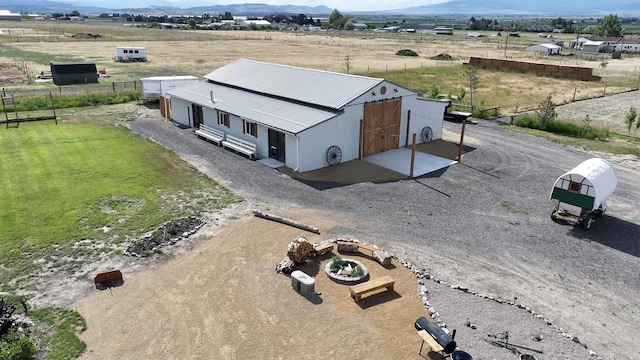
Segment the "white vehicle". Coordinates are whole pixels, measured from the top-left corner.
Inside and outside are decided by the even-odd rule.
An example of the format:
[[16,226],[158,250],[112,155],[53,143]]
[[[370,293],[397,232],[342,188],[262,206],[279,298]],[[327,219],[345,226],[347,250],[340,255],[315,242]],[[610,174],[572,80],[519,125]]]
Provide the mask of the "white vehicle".
[[114,60],[118,62],[147,62],[147,51],[145,47],[116,47],[116,54]]
[[141,78],[140,81],[142,85],[142,91],[141,98],[147,100],[151,100],[160,99],[161,97],[165,97],[165,93],[169,90],[179,87],[193,84],[199,82],[198,77],[194,76],[157,76],[153,77]]
[[583,162],[557,179],[552,190],[550,198],[559,200],[551,215],[553,221],[563,221],[572,225],[581,224],[585,230],[590,229],[595,221],[593,217],[601,217],[607,209],[606,200],[610,197],[617,187],[617,176],[614,169],[606,160],[599,158],[593,158]]

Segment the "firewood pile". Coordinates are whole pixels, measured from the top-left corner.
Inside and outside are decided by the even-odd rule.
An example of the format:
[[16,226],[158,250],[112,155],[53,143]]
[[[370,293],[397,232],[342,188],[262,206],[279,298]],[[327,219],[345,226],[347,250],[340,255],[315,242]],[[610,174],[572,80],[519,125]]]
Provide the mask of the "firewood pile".
[[287,257],[276,266],[276,272],[281,273],[290,274],[292,271],[295,264],[301,264],[306,262],[318,255],[313,244],[303,237],[299,237],[288,245]]

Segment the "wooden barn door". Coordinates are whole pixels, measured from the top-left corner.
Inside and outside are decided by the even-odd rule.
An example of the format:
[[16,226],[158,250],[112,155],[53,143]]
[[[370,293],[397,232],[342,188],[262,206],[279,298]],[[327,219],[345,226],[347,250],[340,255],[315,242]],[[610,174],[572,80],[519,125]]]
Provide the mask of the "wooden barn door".
[[363,154],[363,156],[371,155],[397,148],[399,147],[400,124],[402,99],[399,98],[382,101],[369,103],[364,104]]

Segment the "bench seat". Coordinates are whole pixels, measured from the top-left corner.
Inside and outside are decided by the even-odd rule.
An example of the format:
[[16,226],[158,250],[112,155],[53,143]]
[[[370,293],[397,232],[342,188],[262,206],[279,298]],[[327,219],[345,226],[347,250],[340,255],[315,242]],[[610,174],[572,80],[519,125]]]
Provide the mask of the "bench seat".
[[349,287],[350,293],[352,297],[356,303],[360,301],[361,297],[365,294],[379,289],[386,288],[386,290],[393,290],[395,282],[391,277],[387,276],[382,277],[368,281],[364,283],[352,286]]
[[221,131],[203,124],[201,124],[199,129],[195,131],[196,135],[204,139],[216,143],[220,147],[222,142],[225,138],[225,134]]
[[224,148],[231,149],[239,153],[247,155],[251,160],[255,160],[257,154],[256,151],[256,145],[252,143],[236,137],[227,134],[226,140],[221,142]]

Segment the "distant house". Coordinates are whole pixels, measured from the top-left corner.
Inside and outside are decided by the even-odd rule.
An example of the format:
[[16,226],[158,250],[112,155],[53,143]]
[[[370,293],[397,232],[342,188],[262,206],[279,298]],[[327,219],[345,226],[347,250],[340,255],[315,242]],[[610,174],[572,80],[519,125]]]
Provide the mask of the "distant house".
[[561,46],[554,44],[548,43],[544,43],[546,44],[539,44],[528,46],[524,50],[528,52],[532,52],[543,53],[549,55],[556,55],[560,53],[561,47]]
[[272,26],[270,22],[266,20],[243,20],[239,22],[240,27],[241,26],[252,27],[254,26],[260,28]]
[[627,52],[631,52],[636,53],[640,52],[640,38],[633,38],[629,39],[622,39],[619,43],[615,45],[615,51]]
[[18,13],[12,13],[8,10],[0,10],[0,20],[5,21],[3,20],[21,21],[21,15]]
[[366,30],[368,28],[367,24],[363,23],[354,23],[353,26],[353,30]]
[[582,51],[585,52],[589,52],[596,53],[603,52],[605,49],[605,43],[602,41],[588,41],[582,44]]
[[437,34],[452,35],[453,35],[454,31],[454,29],[450,27],[447,27],[440,26],[433,28],[433,33]]
[[[577,49],[582,50],[586,52],[600,52],[613,51],[617,44],[621,42],[622,38],[620,37],[608,37],[588,36],[583,37],[579,37],[576,39],[570,41],[569,47],[573,49]],[[594,42],[600,43],[598,45],[598,51],[594,51],[595,47]],[[588,49],[584,49],[584,44],[589,43]]]

